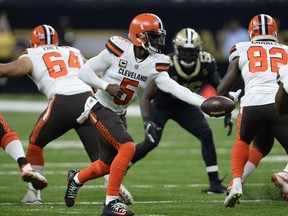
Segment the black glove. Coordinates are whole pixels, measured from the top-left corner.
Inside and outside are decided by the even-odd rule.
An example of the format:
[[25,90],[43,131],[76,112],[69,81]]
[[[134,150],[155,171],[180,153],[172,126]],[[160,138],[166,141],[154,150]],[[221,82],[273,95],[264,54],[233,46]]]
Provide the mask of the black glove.
[[157,131],[156,133],[157,127],[157,125],[152,121],[151,121],[149,117],[146,117],[142,120],[144,120],[144,124],[145,132],[149,139],[152,143],[155,143],[158,138]]
[[233,125],[233,121],[231,117],[232,115],[233,114],[229,113],[225,115],[224,119],[224,123],[225,131],[227,131],[227,136],[230,136],[232,131]]

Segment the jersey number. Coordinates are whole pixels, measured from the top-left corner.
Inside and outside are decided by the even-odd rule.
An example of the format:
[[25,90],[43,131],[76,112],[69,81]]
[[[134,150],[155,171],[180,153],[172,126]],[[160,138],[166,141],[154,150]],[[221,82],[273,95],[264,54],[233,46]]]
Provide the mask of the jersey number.
[[[278,64],[287,64],[287,54],[285,50],[280,48],[271,48],[270,50],[266,50],[266,49],[260,46],[253,46],[248,49],[249,70],[253,73],[260,72],[264,72],[268,70],[269,64],[270,62],[271,71],[277,73],[279,68]],[[268,54],[273,56],[274,57],[270,56],[268,57]]]
[[120,85],[124,91],[124,93],[122,97],[120,97],[125,99],[120,99],[115,97],[114,99],[114,103],[118,105],[124,105],[128,103],[129,103],[129,102],[133,96],[134,92],[133,90],[126,88],[129,86],[131,86],[138,87],[139,83],[138,81],[131,80],[127,78],[124,78],[122,81],[121,85]]
[[[52,53],[47,53],[42,56],[43,60],[49,72],[50,77],[54,78],[55,79],[59,77],[67,75],[68,73],[67,67],[65,62],[62,57],[61,53],[57,52],[50,52]],[[68,63],[68,66],[71,68],[80,68],[81,67],[78,56],[72,51],[70,51]]]

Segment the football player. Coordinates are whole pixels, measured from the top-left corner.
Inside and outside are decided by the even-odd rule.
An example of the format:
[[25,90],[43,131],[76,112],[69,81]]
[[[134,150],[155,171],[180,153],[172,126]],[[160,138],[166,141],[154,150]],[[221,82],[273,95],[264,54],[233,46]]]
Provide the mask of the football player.
[[[168,71],[170,62],[168,56],[160,53],[160,47],[165,44],[166,31],[160,18],[154,14],[148,13],[138,15],[132,19],[129,29],[129,40],[118,36],[114,36],[109,39],[106,44],[106,48],[98,55],[88,60],[80,70],[79,75],[80,79],[94,88],[98,89],[94,97],[89,98],[90,103],[79,119],[80,121],[88,117],[91,123],[95,128],[101,137],[100,144],[100,159],[94,162],[84,170],[78,171],[69,171],[69,176],[67,189],[65,195],[65,203],[69,207],[74,205],[78,190],[87,181],[93,179],[98,178],[110,172],[110,176],[106,192],[106,198],[103,210],[103,215],[134,215],[133,211],[128,211],[124,205],[118,201],[119,187],[125,175],[128,166],[135,153],[135,145],[133,139],[127,130],[126,118],[125,117],[127,108],[138,98],[149,84],[155,82],[158,88],[192,105],[200,106],[205,99],[201,96],[180,85],[175,81],[169,77]],[[98,71],[103,71],[103,75],[101,78],[96,75]]]
[[[287,115],[288,113],[288,66],[287,64],[282,67],[279,70],[277,75],[277,79],[279,87],[276,94],[275,101],[275,108],[277,113],[281,115]],[[288,200],[288,164],[287,164],[283,171],[281,171],[272,175],[272,180],[276,186],[280,188],[282,197],[284,200]]]
[[9,126],[7,122],[1,114],[0,115],[0,144],[7,154],[9,154],[18,164],[20,168],[22,180],[30,183],[35,188],[39,190],[45,189],[44,188],[48,185],[47,181],[45,177],[38,173],[33,169],[25,156],[24,150],[21,142],[17,133]]
[[[176,121],[179,125],[190,133],[198,138],[201,143],[202,148],[202,157],[206,166],[206,171],[208,175],[210,186],[205,192],[210,194],[217,193],[225,193],[226,189],[221,183],[218,176],[218,172],[217,157],[211,129],[204,115],[199,107],[187,103],[174,97],[173,95],[159,90],[155,84],[146,89],[142,96],[140,105],[146,134],[144,141],[136,145],[136,153],[131,161],[133,165],[156,147],[160,141],[164,127],[169,119]],[[202,50],[203,43],[199,34],[194,29],[188,28],[182,28],[175,36],[173,40],[174,52],[170,54],[171,67],[168,72],[170,77],[181,85],[189,88],[191,92],[201,93],[208,85],[212,86],[212,96],[220,82],[220,76],[217,70],[216,62],[213,56],[209,53]],[[230,113],[224,117],[224,126],[228,131],[228,137],[231,133],[233,124]]]
[[234,207],[239,200],[243,193],[242,188],[242,179],[244,167],[249,157],[249,145],[253,139],[253,144],[261,152],[270,151],[274,141],[274,137],[278,140],[288,154],[288,134],[285,132],[288,126],[288,115],[278,116],[275,110],[275,97],[278,87],[276,79],[278,70],[288,63],[287,55],[288,47],[278,43],[277,35],[278,31],[277,25],[275,21],[271,16],[264,14],[259,14],[252,18],[249,24],[248,29],[250,40],[249,42],[242,42],[238,43],[231,48],[229,59],[230,63],[226,74],[217,89],[218,95],[227,95],[229,91],[236,82],[242,76],[245,86],[245,93],[240,102],[240,110],[237,119],[237,131],[235,140],[231,155],[232,171],[233,179],[231,183],[231,189],[224,202],[225,207]]
[[[30,37],[30,48],[26,49],[20,56],[18,60],[5,64],[0,64],[0,77],[17,77],[27,75],[32,79],[37,86],[40,92],[46,96],[49,102],[47,107],[40,116],[34,127],[29,139],[29,143],[26,156],[32,166],[37,172],[42,173],[44,166],[44,147],[49,143],[64,134],[71,129],[75,130],[81,140],[88,155],[91,161],[95,161],[99,158],[98,137],[95,133],[95,129],[90,124],[88,120],[80,125],[76,120],[81,113],[87,98],[93,94],[93,89],[78,78],[78,73],[85,60],[79,50],[73,47],[65,46],[58,46],[59,39],[57,32],[52,26],[46,25],[40,25],[32,30]],[[32,184],[28,183],[28,190],[21,203],[28,203],[41,204],[40,190],[35,189]],[[121,198],[127,198],[126,202],[131,203],[132,199],[129,192],[121,185]]]

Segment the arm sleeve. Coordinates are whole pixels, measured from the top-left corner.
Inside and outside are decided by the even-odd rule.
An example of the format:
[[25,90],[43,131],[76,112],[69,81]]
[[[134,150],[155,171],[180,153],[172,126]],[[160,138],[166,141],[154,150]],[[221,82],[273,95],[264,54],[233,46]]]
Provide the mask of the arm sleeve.
[[105,90],[109,84],[109,83],[103,80],[99,77],[98,77],[97,73],[103,71],[109,67],[111,63],[111,54],[105,49],[98,55],[88,60],[81,68],[78,75],[79,79],[80,79],[88,85],[94,88],[99,88]]
[[173,95],[179,99],[189,104],[194,105],[200,107],[200,106],[203,102],[205,99],[205,98],[195,93],[190,91],[189,89],[182,86],[177,83],[177,82],[170,78],[167,72],[162,72],[155,78],[155,82],[158,88],[163,91],[167,93],[169,93]]

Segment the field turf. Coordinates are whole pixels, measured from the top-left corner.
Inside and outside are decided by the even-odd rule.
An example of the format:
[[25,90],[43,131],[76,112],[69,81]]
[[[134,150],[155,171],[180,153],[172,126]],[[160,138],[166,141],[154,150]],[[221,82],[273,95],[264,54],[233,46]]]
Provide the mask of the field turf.
[[[205,170],[205,166],[201,156],[201,147],[199,141],[181,128],[174,121],[169,121],[165,129],[159,146],[142,160],[128,171],[123,183],[133,196],[135,203],[129,207],[136,215],[147,216],[193,216],[204,215],[208,216],[231,215],[235,216],[258,215],[287,215],[287,203],[281,199],[279,189],[275,187],[271,181],[271,174],[282,170],[286,165],[287,157],[281,146],[276,141],[272,152],[260,164],[255,173],[249,177],[244,186],[244,194],[239,205],[229,209],[224,207],[223,202],[225,198],[225,194],[215,195],[207,195],[201,191],[208,188],[208,178]],[[26,192],[26,183],[21,180],[19,169],[15,161],[2,150],[0,152],[0,162],[1,166],[0,173],[0,216],[26,216],[39,215],[43,216],[78,215],[84,216],[101,215],[102,207],[105,196],[104,182],[103,178],[88,182],[80,189],[75,206],[69,208],[65,206],[64,197],[67,181],[67,173],[69,169],[82,169],[91,164],[75,132],[71,131],[48,145],[45,149],[45,167],[44,174],[50,184],[42,192],[43,205],[27,205],[20,203]],[[230,154],[235,134],[235,127],[230,137],[226,137],[222,118],[210,118],[209,122],[212,128],[218,156],[219,173],[220,177],[227,176],[224,180],[224,185],[228,184],[231,178],[230,161]],[[26,151],[29,134],[38,117],[39,113],[1,112],[13,128],[20,136]],[[141,118],[129,116],[128,121],[128,128],[136,143],[142,141],[144,134]]]

